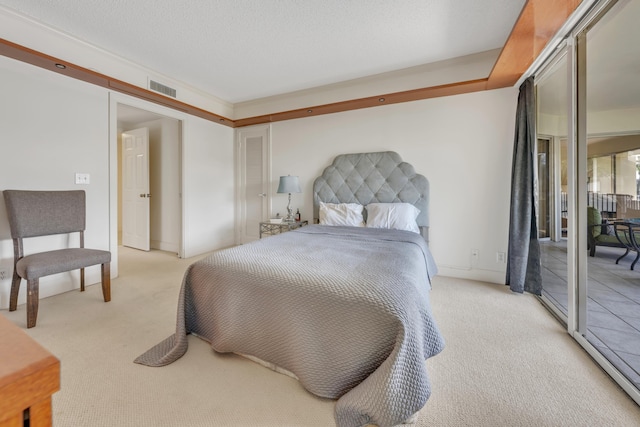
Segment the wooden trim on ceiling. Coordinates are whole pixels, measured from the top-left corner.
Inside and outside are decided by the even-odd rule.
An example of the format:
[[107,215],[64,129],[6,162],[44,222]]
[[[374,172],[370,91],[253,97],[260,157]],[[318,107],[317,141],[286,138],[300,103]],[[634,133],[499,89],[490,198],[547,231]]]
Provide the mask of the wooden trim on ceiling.
[[180,111],[234,128],[233,120],[185,103],[148,90],[99,73],[63,60],[56,58],[0,38],[0,54],[30,64],[70,77],[142,99]]
[[[479,79],[355,99],[258,116],[233,120],[165,96],[53,57],[0,38],[0,54],[24,62],[64,75],[123,93],[234,128],[327,114],[432,98],[448,96],[513,86],[532,63],[582,0],[527,0],[525,5],[508,38],[488,78]],[[56,64],[65,65],[65,69],[57,68]]]
[[519,79],[528,69],[544,48],[583,0],[528,0],[523,8],[519,17],[488,78],[487,90],[511,86],[515,85]]
[[442,85],[374,96],[315,106],[271,114],[235,120],[236,127],[240,127],[301,118],[335,113],[353,110],[426,99],[473,92],[485,90],[487,79],[481,79]]

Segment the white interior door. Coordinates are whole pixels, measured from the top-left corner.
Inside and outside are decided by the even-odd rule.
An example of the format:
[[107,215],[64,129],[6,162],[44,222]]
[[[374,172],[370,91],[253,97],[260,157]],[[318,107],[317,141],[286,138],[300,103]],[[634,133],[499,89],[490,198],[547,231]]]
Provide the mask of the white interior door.
[[269,202],[270,198],[268,161],[269,139],[269,126],[260,126],[255,128],[239,130],[239,155],[240,163],[238,168],[240,172],[239,181],[239,243],[245,243],[259,239],[259,222],[268,219]]
[[150,247],[150,205],[149,178],[149,133],[148,128],[140,128],[122,133],[122,244],[126,246],[142,250],[149,251]]

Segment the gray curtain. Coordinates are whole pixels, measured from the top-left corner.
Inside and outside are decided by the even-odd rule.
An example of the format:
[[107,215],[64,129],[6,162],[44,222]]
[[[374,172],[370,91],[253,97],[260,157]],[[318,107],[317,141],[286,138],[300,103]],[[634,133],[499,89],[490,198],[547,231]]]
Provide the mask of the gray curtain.
[[523,293],[525,291],[541,296],[542,284],[540,266],[540,250],[536,218],[534,175],[535,161],[534,160],[536,139],[535,126],[535,106],[533,77],[529,77],[520,87],[516,115],[515,136],[513,153],[509,233],[508,254],[506,276],[506,283],[513,292]]

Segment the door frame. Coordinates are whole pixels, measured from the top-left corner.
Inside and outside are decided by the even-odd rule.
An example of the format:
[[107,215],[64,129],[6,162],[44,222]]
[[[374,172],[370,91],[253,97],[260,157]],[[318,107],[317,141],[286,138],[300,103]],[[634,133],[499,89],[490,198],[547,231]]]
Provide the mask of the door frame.
[[[119,181],[118,165],[120,161],[118,154],[119,139],[117,122],[118,122],[117,108],[118,104],[123,104],[175,119],[181,122],[179,138],[179,151],[183,153],[188,127],[187,115],[176,110],[124,94],[116,92],[109,92],[108,118],[109,140],[109,234],[109,248],[112,254],[111,271],[111,277],[115,279],[119,275],[118,252],[118,179]],[[185,225],[184,220],[185,216],[184,173],[184,155],[181,155],[179,160],[180,164],[180,191],[182,196],[180,200],[181,205],[179,246],[178,251],[178,257],[183,258],[185,243]]]
[[244,231],[243,227],[245,215],[245,205],[243,197],[246,189],[245,180],[246,165],[245,161],[245,146],[244,142],[246,138],[260,136],[265,138],[263,154],[263,178],[264,176],[263,188],[266,195],[264,208],[267,212],[271,212],[272,204],[272,186],[269,184],[271,180],[271,124],[263,124],[236,129],[235,140],[235,157],[236,163],[235,184],[236,213],[235,240],[236,244],[242,244]]

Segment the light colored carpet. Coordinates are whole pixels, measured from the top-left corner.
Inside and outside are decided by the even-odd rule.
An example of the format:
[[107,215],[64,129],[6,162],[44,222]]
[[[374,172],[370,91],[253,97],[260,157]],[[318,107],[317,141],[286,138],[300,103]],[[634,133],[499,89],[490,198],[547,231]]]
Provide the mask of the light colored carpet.
[[[62,366],[61,389],[53,398],[54,425],[58,427],[93,426],[142,426],[317,427],[334,426],[333,401],[316,397],[307,392],[292,378],[274,372],[239,356],[215,354],[205,342],[190,335],[190,348],[184,357],[167,367],[154,368],[133,364],[134,358],[173,332],[179,287],[184,270],[195,259],[181,260],[170,254],[158,251],[147,253],[120,248],[120,277],[112,281],[112,302],[102,303],[100,285],[88,286],[86,293],[70,292],[41,300],[37,327],[26,330],[25,306],[19,306],[17,312],[1,312],[59,358]],[[640,409],[590,358],[533,296],[513,294],[504,286],[437,276],[432,295],[435,316],[446,340],[446,350],[427,362],[433,386],[432,396],[419,415],[417,426],[640,426]]]

